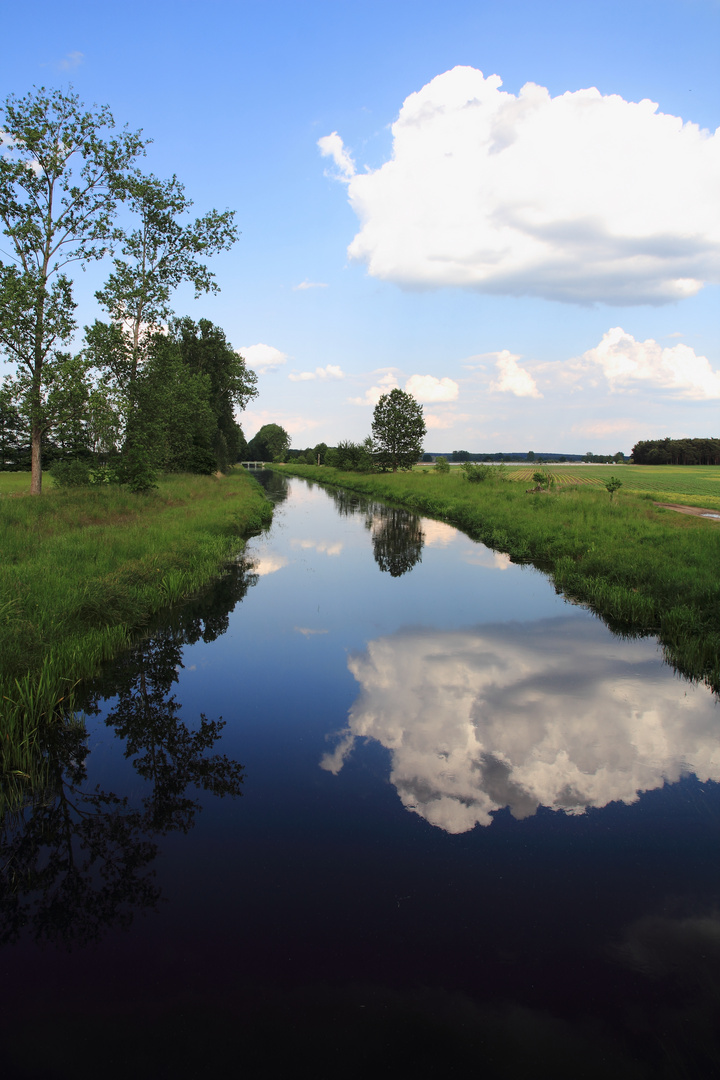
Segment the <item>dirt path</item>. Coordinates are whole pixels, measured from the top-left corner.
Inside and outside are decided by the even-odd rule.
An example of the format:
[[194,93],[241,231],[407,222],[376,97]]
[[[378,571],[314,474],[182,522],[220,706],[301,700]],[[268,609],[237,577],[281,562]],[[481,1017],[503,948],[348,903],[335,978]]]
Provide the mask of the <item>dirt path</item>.
[[656,506],[676,511],[682,513],[720,521],[720,511],[716,510],[694,507],[680,504],[653,502]]

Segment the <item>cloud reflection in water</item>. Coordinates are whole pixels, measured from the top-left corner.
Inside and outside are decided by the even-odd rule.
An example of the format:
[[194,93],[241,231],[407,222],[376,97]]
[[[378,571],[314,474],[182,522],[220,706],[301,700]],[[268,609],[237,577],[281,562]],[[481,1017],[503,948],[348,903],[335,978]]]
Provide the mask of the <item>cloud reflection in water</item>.
[[492,822],[492,812],[506,806],[517,819],[533,815],[541,805],[573,814],[617,800],[630,804],[643,792],[693,772],[702,780],[720,780],[717,701],[706,688],[677,679],[660,661],[654,640],[623,641],[610,635],[602,622],[572,615],[525,624],[507,623],[455,631],[408,629],[370,642],[365,652],[349,657],[348,666],[362,688],[334,750],[323,757],[321,767],[337,775],[358,738],[373,738],[392,751],[391,779],[405,807],[452,834]]

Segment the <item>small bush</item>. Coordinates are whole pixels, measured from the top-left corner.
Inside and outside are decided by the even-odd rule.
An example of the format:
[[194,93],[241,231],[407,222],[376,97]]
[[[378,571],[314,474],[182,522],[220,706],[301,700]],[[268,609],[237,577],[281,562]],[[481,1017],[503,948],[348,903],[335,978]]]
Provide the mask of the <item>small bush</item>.
[[532,480],[536,487],[544,491],[545,491],[555,488],[555,481],[552,475],[545,471],[539,470],[533,473]]
[[622,485],[622,481],[618,478],[611,475],[609,479],[605,481],[605,486],[610,496],[611,502],[615,493]]
[[62,488],[75,488],[91,485],[91,467],[89,462],[77,459],[56,462],[51,468],[51,477],[54,484]]
[[480,465],[469,462],[464,462],[461,467],[467,480],[473,483],[485,481],[489,477],[493,470],[493,466],[487,465]]
[[439,456],[435,461],[434,465],[434,469],[436,472],[445,474],[450,472],[450,466],[447,460],[444,456]]

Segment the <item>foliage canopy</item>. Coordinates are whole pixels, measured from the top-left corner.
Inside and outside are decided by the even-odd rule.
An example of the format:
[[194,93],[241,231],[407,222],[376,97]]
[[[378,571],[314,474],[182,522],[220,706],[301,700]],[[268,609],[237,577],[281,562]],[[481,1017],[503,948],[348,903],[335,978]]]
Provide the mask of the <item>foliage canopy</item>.
[[426,432],[422,406],[409,394],[397,388],[381,397],[375,408],[372,427],[373,448],[376,462],[382,471],[405,469],[412,469],[422,455],[422,442]]

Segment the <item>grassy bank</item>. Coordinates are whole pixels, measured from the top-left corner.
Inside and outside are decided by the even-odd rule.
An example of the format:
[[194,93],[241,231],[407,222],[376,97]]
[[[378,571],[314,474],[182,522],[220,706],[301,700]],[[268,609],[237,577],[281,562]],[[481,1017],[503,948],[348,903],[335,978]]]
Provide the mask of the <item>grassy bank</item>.
[[557,589],[569,598],[588,604],[614,627],[626,632],[658,634],[669,660],[683,675],[705,681],[718,692],[720,685],[720,523],[655,507],[652,495],[621,490],[612,502],[603,486],[587,484],[559,487],[551,494],[529,495],[525,483],[495,480],[472,484],[456,471],[443,475],[433,471],[390,474],[353,474],[309,466],[280,466],[282,471],[342,487],[447,521],[496,550],[507,552],[516,561],[531,562],[549,574]]
[[271,518],[271,507],[258,485],[241,469],[225,477],[175,476],[163,480],[156,492],[137,496],[113,486],[59,491],[49,486],[39,499],[16,494],[16,475],[0,475],[0,742],[0,769],[5,789],[21,786],[41,726],[71,702],[72,685],[95,674],[101,662],[120,652],[156,611],[197,591],[241,548],[243,538],[258,531]]

